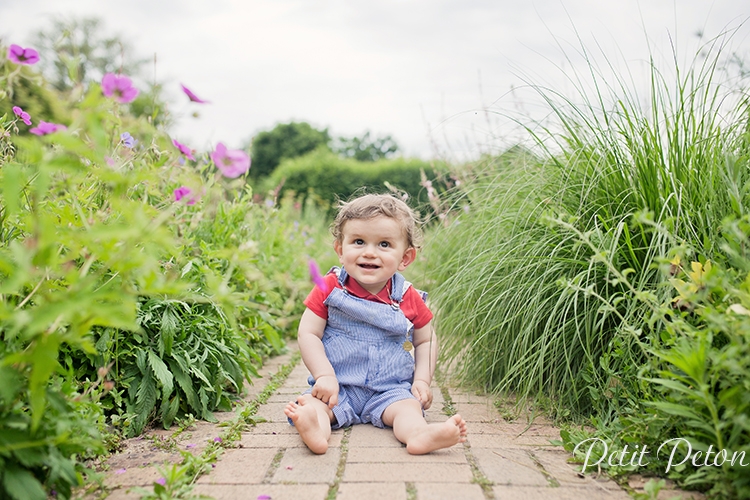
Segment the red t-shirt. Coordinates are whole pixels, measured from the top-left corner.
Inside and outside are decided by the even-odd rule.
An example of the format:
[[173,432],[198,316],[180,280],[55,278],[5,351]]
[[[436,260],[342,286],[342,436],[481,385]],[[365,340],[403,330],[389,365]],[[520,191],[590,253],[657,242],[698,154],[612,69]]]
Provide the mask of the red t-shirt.
[[[407,319],[413,323],[415,330],[427,325],[434,316],[426,305],[418,292],[412,287],[408,288],[402,300],[400,307]],[[338,281],[338,276],[332,272],[323,276],[329,292],[325,293],[319,288],[315,286],[303,302],[310,310],[323,319],[328,320],[328,308],[324,303],[330,293],[336,288],[342,288]],[[371,294],[354,280],[347,277],[345,285],[348,292],[357,297],[375,302],[384,302],[390,304],[391,281],[376,295]]]

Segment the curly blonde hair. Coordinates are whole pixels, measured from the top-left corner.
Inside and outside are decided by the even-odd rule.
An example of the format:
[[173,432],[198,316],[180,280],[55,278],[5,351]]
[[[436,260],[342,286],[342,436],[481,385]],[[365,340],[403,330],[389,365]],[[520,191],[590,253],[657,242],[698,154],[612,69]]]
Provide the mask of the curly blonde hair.
[[380,216],[384,216],[397,220],[401,225],[407,240],[407,245],[416,249],[422,248],[422,234],[419,226],[420,220],[416,214],[404,201],[390,194],[367,194],[345,202],[340,202],[338,212],[331,227],[331,232],[336,241],[341,242],[343,235],[343,228],[346,222],[352,220],[368,220]]

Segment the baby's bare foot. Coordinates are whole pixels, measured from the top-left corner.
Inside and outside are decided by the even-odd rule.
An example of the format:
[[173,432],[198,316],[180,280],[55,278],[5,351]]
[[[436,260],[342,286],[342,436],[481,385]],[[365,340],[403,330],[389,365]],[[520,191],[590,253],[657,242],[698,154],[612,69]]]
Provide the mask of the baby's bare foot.
[[321,428],[316,410],[313,406],[306,404],[305,399],[301,397],[297,403],[291,402],[285,407],[284,412],[287,417],[291,419],[294,425],[303,441],[314,454],[324,454],[327,450],[328,446],[328,442],[325,430]]
[[411,454],[425,454],[440,449],[450,447],[459,443],[465,442],[467,437],[467,424],[460,415],[455,415],[442,423],[434,423],[427,425],[423,431],[409,439],[407,443],[407,451]]

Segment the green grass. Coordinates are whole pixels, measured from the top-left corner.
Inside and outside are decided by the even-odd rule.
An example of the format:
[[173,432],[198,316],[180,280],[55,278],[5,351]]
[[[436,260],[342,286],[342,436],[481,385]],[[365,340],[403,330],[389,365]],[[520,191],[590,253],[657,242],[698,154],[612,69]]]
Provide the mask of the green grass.
[[[526,124],[536,146],[530,149],[514,148],[487,163],[457,196],[455,204],[468,207],[468,213],[459,212],[452,224],[432,235],[425,256],[431,296],[438,312],[437,327],[443,339],[443,358],[455,363],[461,380],[495,391],[513,391],[528,397],[544,394],[575,415],[595,415],[607,421],[638,398],[637,370],[645,360],[644,341],[661,328],[651,309],[637,295],[646,292],[666,301],[673,291],[664,284],[659,267],[672,248],[688,244],[703,257],[719,258],[720,226],[725,217],[745,215],[748,205],[747,132],[748,104],[741,90],[718,79],[727,36],[710,41],[687,69],[676,67],[664,72],[652,62],[648,94],[644,100],[621,79],[609,83],[586,53],[592,84],[584,84],[581,74],[570,78],[580,93],[572,98],[543,87],[536,88],[554,118],[553,122]],[[598,89],[592,97],[584,88]]]

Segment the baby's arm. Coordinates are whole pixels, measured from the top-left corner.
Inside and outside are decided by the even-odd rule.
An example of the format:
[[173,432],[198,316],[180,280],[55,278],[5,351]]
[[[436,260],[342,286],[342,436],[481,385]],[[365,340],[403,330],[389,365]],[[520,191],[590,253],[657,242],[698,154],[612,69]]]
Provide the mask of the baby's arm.
[[415,329],[413,335],[413,343],[415,347],[415,368],[414,381],[412,385],[412,393],[420,402],[425,410],[431,406],[432,400],[432,392],[430,387],[436,364],[438,351],[437,340],[431,322],[421,328]]
[[303,361],[316,382],[312,390],[312,396],[327,404],[332,409],[338,402],[339,385],[334,370],[326,355],[322,340],[327,321],[307,308],[301,317],[298,332],[298,341]]

